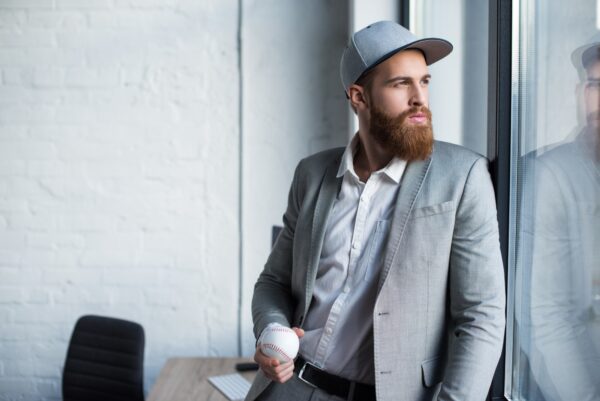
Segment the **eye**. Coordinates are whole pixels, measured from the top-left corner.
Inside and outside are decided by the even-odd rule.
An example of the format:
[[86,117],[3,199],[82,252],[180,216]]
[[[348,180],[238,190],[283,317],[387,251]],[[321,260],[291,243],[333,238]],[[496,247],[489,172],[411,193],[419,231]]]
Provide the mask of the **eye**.
[[396,87],[406,86],[410,83],[408,81],[404,80],[400,81],[396,81],[393,86]]
[[427,86],[430,84],[430,78],[426,78],[421,81],[422,85]]
[[600,81],[592,80],[588,81],[587,80],[586,87],[588,89],[599,90],[600,88]]

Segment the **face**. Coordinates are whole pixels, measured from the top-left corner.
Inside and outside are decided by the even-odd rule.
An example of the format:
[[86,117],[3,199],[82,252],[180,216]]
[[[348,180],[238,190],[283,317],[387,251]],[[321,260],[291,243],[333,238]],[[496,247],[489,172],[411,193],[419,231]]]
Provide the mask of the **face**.
[[586,121],[588,126],[598,131],[600,130],[600,60],[599,60],[592,63],[586,70],[586,80],[584,84],[584,91],[585,107]]
[[[423,53],[417,50],[408,50],[399,52],[376,67],[369,92],[367,95],[369,103],[371,103],[387,115],[396,116],[413,107],[428,106],[429,97],[428,90],[430,77]],[[419,117],[409,118],[408,123],[417,125],[427,123],[424,119]]]
[[416,50],[407,50],[398,53],[375,68],[370,84],[361,89],[364,102],[359,105],[358,109],[359,121],[362,117],[368,130],[367,140],[372,139],[388,152],[405,160],[424,159],[430,154],[433,146],[433,136],[431,124],[431,114],[428,108],[428,86],[430,77],[423,54]]

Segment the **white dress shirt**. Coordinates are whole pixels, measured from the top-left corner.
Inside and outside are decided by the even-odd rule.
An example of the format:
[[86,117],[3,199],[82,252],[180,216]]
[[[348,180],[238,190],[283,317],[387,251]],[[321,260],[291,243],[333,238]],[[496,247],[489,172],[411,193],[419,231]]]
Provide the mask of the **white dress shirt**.
[[300,352],[306,360],[329,372],[351,380],[374,384],[373,327],[372,315],[377,293],[378,282],[383,262],[383,254],[388,235],[400,181],[407,162],[394,157],[387,166],[371,174],[366,183],[361,182],[354,170],[353,159],[357,149],[359,138],[357,133],[345,150],[337,175],[344,179],[328,220],[322,251],[320,257],[312,301],[303,326],[306,335],[300,340]]

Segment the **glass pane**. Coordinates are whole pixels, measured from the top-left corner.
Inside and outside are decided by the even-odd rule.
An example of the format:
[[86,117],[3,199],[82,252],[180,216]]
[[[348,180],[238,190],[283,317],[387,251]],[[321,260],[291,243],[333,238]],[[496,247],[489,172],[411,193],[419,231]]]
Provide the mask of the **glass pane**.
[[513,74],[513,98],[511,222],[511,239],[509,253],[509,323],[507,329],[507,397],[516,400],[564,401],[581,400],[600,400],[600,85],[600,38],[597,34],[596,0],[586,0],[567,3],[561,0],[523,0],[512,4],[515,12],[513,38],[517,38]]
[[463,145],[483,155],[487,155],[487,120],[488,56],[488,2],[469,0],[412,0],[410,4],[411,16],[410,29],[420,37],[440,37],[448,40],[455,46],[451,55],[429,67],[432,77],[430,89],[430,107],[432,112],[434,131],[436,139]]

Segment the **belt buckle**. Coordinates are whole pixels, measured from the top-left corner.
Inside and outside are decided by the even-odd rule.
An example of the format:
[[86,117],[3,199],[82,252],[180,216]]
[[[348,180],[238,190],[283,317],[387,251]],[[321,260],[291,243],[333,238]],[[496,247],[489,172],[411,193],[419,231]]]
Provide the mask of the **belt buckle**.
[[298,377],[300,380],[313,388],[317,388],[317,386],[312,383],[304,378],[303,379],[303,374],[307,365],[309,365],[313,367],[314,368],[319,370],[319,368],[315,365],[307,361],[305,361],[298,374]]

